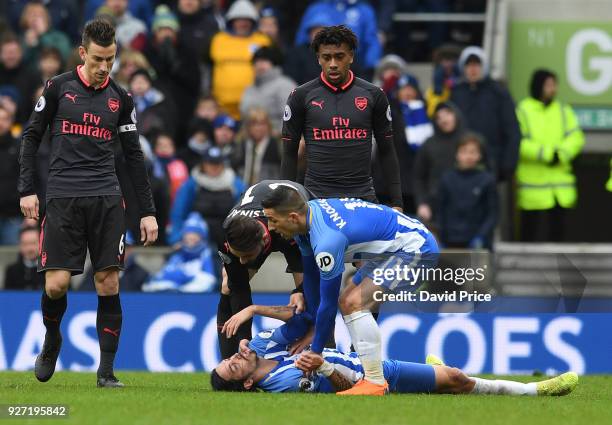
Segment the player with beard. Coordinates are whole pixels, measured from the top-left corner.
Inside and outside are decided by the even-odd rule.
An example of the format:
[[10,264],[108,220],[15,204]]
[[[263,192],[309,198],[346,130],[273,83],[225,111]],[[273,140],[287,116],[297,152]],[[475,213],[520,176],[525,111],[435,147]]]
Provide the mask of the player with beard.
[[238,327],[237,332],[229,338],[221,333],[222,326],[230,317],[252,304],[250,281],[272,252],[277,251],[283,253],[287,263],[286,271],[292,273],[296,286],[289,301],[299,312],[304,309],[302,262],[299,249],[295,241],[285,239],[275,232],[269,230],[267,220],[263,213],[262,199],[279,186],[289,187],[305,200],[315,199],[313,195],[301,185],[287,180],[263,180],[249,188],[230,212],[223,225],[227,241],[220,247],[219,254],[223,262],[223,280],[217,316],[219,346],[223,358],[228,358],[236,353],[239,341],[244,338],[250,339],[252,322],[250,320]]

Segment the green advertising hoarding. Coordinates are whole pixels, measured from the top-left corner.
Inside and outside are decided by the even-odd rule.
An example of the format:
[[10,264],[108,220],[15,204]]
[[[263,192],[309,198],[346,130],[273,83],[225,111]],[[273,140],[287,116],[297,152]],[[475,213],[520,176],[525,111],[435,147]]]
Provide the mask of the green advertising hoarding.
[[528,95],[530,78],[533,71],[538,68],[552,69],[559,77],[559,97],[562,101],[570,103],[576,110],[583,128],[598,129],[612,129],[612,22],[513,21],[511,25],[510,40],[509,71],[508,76],[511,91],[517,102]]

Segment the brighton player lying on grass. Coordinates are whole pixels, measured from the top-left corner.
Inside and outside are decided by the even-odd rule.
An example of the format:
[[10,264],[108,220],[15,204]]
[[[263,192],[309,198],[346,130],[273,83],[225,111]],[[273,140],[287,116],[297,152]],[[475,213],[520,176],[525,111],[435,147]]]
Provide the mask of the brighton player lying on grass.
[[[286,321],[284,325],[272,330],[263,331],[250,341],[244,339],[240,341],[239,350],[235,355],[222,361],[211,373],[211,386],[216,391],[254,391],[258,389],[267,392],[309,392],[326,393],[343,391],[350,388],[363,377],[364,371],[357,353],[343,353],[335,349],[324,349],[321,354],[305,351],[300,356],[289,354],[290,345],[301,338],[312,325],[312,317],[308,313],[294,314],[294,308],[289,306],[264,306],[252,305],[233,316],[224,324],[223,331],[231,337],[239,325],[258,314]],[[470,377],[459,369],[446,366],[436,356],[428,355],[426,364],[422,364],[391,360],[383,360],[383,371],[391,393],[434,393],[528,395],[566,395],[577,386],[578,377],[575,373],[569,372],[548,380],[530,383],[501,380],[492,380]],[[301,371],[305,368],[315,371],[307,375]]]
[[[303,287],[307,306],[310,312],[316,315],[314,336],[311,348],[313,352],[321,353],[324,345],[332,333],[339,307],[364,371],[363,379],[342,395],[373,395],[382,396],[388,392],[388,384],[385,380],[383,370],[380,331],[372,313],[379,307],[374,294],[382,289],[394,291],[404,288],[416,288],[417,281],[409,281],[384,274],[383,281],[376,285],[373,280],[376,270],[409,267],[414,270],[431,268],[436,264],[439,251],[435,238],[423,224],[388,207],[354,199],[321,199],[306,201],[293,190],[280,186],[269,193],[261,202],[268,221],[268,227],[288,239],[294,238],[300,249],[303,266]],[[345,263],[361,262],[360,268],[341,291],[341,281]]]

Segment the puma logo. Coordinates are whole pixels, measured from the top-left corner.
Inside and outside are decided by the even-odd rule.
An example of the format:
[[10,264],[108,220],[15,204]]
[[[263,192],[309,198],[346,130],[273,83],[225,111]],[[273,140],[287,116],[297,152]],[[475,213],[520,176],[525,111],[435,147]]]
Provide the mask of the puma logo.
[[106,327],[104,329],[103,327],[103,332],[109,333],[110,334],[116,337],[120,336],[119,335],[120,328],[119,328],[115,330],[110,329]]
[[311,104],[315,106],[318,106],[322,111],[323,109],[324,100],[322,100],[318,102],[313,100],[312,102],[311,100]]
[[76,103],[76,100],[77,94],[75,94],[65,93],[65,97],[69,99],[74,103]]

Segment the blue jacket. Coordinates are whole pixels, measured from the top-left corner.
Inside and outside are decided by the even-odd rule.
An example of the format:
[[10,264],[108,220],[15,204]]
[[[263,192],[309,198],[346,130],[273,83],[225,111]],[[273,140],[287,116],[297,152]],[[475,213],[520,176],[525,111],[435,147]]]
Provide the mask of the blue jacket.
[[205,292],[212,292],[217,286],[216,268],[213,259],[213,251],[208,244],[208,227],[199,213],[191,213],[182,228],[181,237],[188,232],[200,234],[201,241],[193,247],[187,247],[183,245],[171,256],[163,267],[142,289],[147,292],[160,291]]
[[296,35],[296,46],[310,43],[309,30],[313,27],[321,25],[338,25],[343,24],[350,28],[357,36],[359,45],[357,52],[357,60],[362,67],[374,69],[381,57],[383,51],[377,36],[377,24],[375,12],[371,5],[364,1],[338,0],[321,0],[312,4],[306,9]]
[[[169,233],[168,244],[174,244],[180,241],[183,224],[192,209],[198,186],[192,174],[188,180],[183,183],[177,192],[170,214],[171,229]],[[239,200],[246,187],[244,183],[240,178],[236,176],[233,182],[233,190],[235,203]]]

